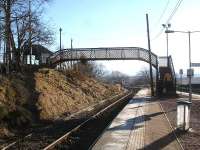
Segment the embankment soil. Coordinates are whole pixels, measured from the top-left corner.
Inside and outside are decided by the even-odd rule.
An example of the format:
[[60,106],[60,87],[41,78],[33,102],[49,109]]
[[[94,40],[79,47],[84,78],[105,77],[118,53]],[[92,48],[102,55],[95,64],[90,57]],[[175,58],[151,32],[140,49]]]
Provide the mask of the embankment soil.
[[14,73],[9,76],[1,75],[0,78],[0,138],[14,136],[13,128],[19,130],[24,128],[29,127],[36,122],[54,120],[60,116],[65,115],[69,115],[78,111],[88,106],[99,102],[115,95],[121,94],[125,91],[118,85],[110,85],[99,81],[93,78],[74,71],[61,72],[53,69],[42,68],[32,72],[24,73]]

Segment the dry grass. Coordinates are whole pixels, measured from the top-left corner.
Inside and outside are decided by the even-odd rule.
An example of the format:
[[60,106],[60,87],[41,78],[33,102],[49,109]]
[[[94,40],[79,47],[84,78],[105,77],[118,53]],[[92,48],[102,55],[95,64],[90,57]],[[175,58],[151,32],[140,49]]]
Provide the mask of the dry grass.
[[118,87],[108,85],[97,81],[92,78],[83,75],[72,71],[71,72],[63,73],[52,69],[43,69],[38,71],[35,75],[36,85],[36,89],[40,94],[37,105],[40,111],[40,119],[53,119],[62,114],[67,113],[69,114],[77,111],[84,107],[89,105],[98,101],[114,95],[121,92]]
[[[42,120],[52,120],[64,114],[70,114],[78,111],[86,107],[99,101],[112,96],[124,92],[119,86],[109,85],[100,82],[92,78],[79,73],[74,71],[69,71],[64,73],[57,71],[53,69],[47,69],[43,68],[38,70],[33,73],[24,75],[20,74],[11,75],[8,77],[4,76],[0,76],[0,124],[6,124],[6,126],[17,127],[23,126],[31,123],[35,117],[36,117]],[[7,135],[7,133],[2,133],[5,129],[5,125],[0,128],[0,134],[3,136]]]

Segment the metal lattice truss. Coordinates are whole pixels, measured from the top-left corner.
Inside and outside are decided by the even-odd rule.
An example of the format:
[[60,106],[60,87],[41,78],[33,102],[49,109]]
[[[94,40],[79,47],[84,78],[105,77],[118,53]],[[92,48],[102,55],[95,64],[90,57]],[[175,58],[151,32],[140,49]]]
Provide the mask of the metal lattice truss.
[[[110,47],[108,48],[80,48],[66,49],[59,51],[55,52],[54,54],[49,57],[49,63],[53,65],[63,62],[68,61],[75,61],[83,59],[90,60],[139,60],[144,61],[148,63],[150,63],[149,51],[143,48],[135,47]],[[151,62],[153,67],[157,68],[158,64],[157,55],[156,55],[153,53],[151,53]]]

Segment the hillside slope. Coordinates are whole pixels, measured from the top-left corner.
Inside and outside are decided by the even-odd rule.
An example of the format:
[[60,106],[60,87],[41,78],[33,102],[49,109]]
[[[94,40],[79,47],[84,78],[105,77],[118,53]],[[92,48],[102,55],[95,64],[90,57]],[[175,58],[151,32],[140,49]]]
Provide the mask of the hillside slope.
[[34,121],[43,120],[53,120],[64,114],[68,115],[84,108],[99,101],[118,94],[119,94],[125,91],[118,85],[109,85],[96,80],[95,79],[73,71],[63,73],[53,69],[49,69],[43,68],[31,73],[21,74],[13,74],[8,77],[4,76],[0,76],[0,131],[1,136],[5,135],[9,135],[6,129],[10,128],[14,128],[29,125]]
[[119,86],[113,86],[105,84],[94,79],[90,77],[79,74],[76,72],[69,72],[65,74],[54,70],[47,70],[43,69],[36,73],[35,76],[36,86],[36,90],[40,93],[37,104],[38,108],[40,111],[40,119],[52,119],[64,113],[72,113],[77,111],[91,104],[109,97],[118,94],[122,91]]

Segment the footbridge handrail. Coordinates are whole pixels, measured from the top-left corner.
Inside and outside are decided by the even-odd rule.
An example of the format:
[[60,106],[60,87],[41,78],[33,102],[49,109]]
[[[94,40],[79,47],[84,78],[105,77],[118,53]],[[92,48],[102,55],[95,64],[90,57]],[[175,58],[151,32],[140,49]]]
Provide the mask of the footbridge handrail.
[[[140,60],[150,63],[149,55],[149,51],[146,49],[138,47],[105,47],[101,48],[76,48],[70,49],[72,48],[60,50],[54,53],[50,56],[48,60],[50,64],[57,64],[61,62],[68,61],[75,61],[83,59],[90,60]],[[157,55],[151,52],[151,57],[152,61],[151,62],[153,67],[157,68],[158,64]]]
[[167,59],[169,59],[169,63],[172,73],[173,81],[176,88],[176,75],[173,63],[172,56],[168,56],[170,57]]

